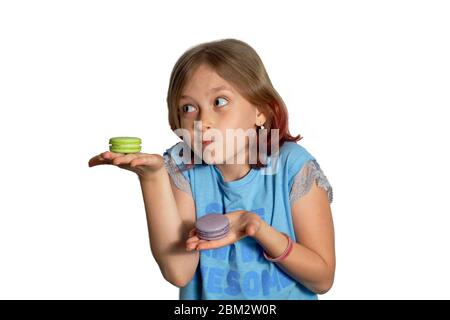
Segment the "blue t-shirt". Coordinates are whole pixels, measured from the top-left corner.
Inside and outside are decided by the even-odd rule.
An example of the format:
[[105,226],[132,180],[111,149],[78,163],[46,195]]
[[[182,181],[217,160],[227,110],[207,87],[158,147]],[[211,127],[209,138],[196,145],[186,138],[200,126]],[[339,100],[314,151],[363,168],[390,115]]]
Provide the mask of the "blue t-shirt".
[[[180,153],[183,141],[176,144],[164,152],[165,165],[176,186],[193,195],[197,219],[209,213],[225,213],[240,210],[246,210],[256,213],[274,228],[289,235],[292,239],[296,240],[291,213],[291,204],[308,190],[313,180],[328,191],[329,202],[332,202],[332,189],[314,157],[306,149],[295,142],[284,142],[276,156],[268,157],[268,168],[252,169],[243,177],[234,181],[225,182],[220,170],[214,165],[198,164],[187,170],[177,170],[185,168]],[[264,299],[294,300],[317,299],[317,295],[283,271],[275,262],[264,259],[262,246],[251,237],[246,237],[226,247],[200,251],[200,259],[194,278],[184,287],[180,288],[180,299]]]

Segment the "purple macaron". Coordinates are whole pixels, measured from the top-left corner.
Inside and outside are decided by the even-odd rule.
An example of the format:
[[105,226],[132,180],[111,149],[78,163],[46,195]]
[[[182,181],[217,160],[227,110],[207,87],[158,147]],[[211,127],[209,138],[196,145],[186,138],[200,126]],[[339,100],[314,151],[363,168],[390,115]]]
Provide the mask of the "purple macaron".
[[214,213],[212,214],[208,214],[202,217],[196,221],[195,225],[197,234],[199,238],[206,240],[217,240],[225,237],[229,230],[229,219],[225,215],[221,214]]

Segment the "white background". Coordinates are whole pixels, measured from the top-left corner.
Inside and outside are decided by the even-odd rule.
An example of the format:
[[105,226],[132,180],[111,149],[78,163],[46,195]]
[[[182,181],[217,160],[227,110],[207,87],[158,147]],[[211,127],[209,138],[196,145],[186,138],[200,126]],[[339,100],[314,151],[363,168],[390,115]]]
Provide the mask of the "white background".
[[331,291],[319,299],[388,299],[449,298],[450,272],[450,208],[447,194],[449,190],[448,111],[450,104],[450,7],[447,1],[228,1],[0,1],[0,299],[178,299],[178,289],[164,280],[150,252],[141,190],[136,174],[111,166],[88,167],[88,158],[107,150],[109,137],[120,135],[140,136],[143,140],[143,153],[161,153],[179,140],[168,125],[166,97],[170,73],[178,57],[190,47],[202,42],[225,38],[237,38],[250,44],[260,55],[275,87],[288,105],[291,134],[304,136],[300,143],[317,158],[334,189],[333,213],[336,231],[337,266],[335,283]]

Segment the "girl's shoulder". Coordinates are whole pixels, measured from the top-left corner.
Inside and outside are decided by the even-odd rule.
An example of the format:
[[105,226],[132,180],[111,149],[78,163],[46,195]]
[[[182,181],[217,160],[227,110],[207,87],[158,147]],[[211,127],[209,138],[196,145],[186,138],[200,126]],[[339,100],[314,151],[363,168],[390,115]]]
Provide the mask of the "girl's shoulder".
[[289,182],[290,192],[289,198],[290,198],[291,205],[298,199],[309,191],[313,183],[317,183],[318,186],[323,188],[327,192],[329,203],[333,202],[333,189],[315,157],[304,147],[294,142],[289,141],[284,143],[280,148],[280,157],[282,162],[286,168]]
[[314,156],[303,146],[295,142],[291,141],[285,141],[279,149],[279,154],[280,160],[283,166],[287,168],[288,172],[293,175],[299,171],[304,164],[311,160],[315,160]]

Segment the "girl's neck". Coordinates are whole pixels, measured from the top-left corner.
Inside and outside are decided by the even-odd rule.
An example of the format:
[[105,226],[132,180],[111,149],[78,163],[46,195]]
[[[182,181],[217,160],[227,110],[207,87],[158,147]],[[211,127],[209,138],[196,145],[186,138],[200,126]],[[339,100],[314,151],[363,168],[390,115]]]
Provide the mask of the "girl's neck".
[[218,164],[216,165],[215,165],[220,171],[223,177],[225,182],[229,182],[233,181],[238,180],[247,175],[251,168],[249,164]]
[[232,164],[217,164],[215,165],[220,171],[223,177],[225,182],[229,182],[241,179],[242,178],[248,174],[251,168],[250,164],[249,166],[249,160],[248,153],[246,150],[245,154],[244,159],[245,157],[245,162],[243,163],[238,163],[237,160],[239,158],[236,154],[235,156]]

